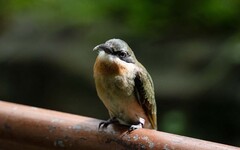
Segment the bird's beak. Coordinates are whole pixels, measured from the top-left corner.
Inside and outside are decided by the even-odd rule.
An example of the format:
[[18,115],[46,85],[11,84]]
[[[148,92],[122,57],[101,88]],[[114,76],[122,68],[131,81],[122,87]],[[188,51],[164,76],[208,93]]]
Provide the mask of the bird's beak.
[[112,48],[105,44],[99,44],[101,45],[97,45],[93,50],[94,51],[98,50],[99,51],[103,51],[109,54],[112,54],[113,52]]

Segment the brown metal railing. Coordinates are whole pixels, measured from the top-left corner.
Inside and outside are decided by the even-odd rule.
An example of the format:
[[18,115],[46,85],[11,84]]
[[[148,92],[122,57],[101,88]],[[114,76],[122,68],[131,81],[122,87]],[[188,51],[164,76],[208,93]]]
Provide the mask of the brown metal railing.
[[15,150],[21,149],[28,150],[69,149],[136,149],[140,149],[183,150],[240,150],[240,148],[212,142],[176,135],[148,129],[140,129],[133,131],[130,133],[127,132],[127,127],[119,125],[110,125],[106,128],[102,128],[98,130],[98,125],[101,120],[65,113],[49,110],[28,106],[21,105],[2,101],[0,101],[0,149]]

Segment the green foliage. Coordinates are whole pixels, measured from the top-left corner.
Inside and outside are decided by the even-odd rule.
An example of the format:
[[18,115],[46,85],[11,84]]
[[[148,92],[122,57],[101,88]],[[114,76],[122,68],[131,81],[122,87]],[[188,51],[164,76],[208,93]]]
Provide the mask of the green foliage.
[[182,111],[176,110],[172,110],[174,111],[170,111],[166,113],[162,119],[161,129],[167,132],[171,132],[182,135],[182,134],[186,133],[187,129],[187,121],[186,116]]
[[239,11],[240,2],[237,0],[210,0],[204,2],[200,11],[207,20],[211,23],[215,24],[224,23],[229,21],[233,21],[233,20],[237,21],[238,16],[240,9]]

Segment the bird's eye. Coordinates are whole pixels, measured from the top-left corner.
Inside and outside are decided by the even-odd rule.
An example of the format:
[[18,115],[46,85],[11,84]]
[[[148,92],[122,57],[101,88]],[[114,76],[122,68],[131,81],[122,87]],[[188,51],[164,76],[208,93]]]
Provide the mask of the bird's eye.
[[127,53],[123,51],[120,51],[118,54],[119,57],[123,58],[127,56]]

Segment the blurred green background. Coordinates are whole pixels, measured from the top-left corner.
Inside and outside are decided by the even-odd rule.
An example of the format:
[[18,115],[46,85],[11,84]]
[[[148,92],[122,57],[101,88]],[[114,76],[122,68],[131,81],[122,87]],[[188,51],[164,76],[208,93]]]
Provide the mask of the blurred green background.
[[13,102],[61,111],[103,119],[108,119],[108,113],[96,94],[92,72],[93,65],[97,54],[92,51],[93,47],[111,38],[120,38],[126,41],[134,51],[137,58],[148,70],[154,80],[156,97],[158,108],[158,118],[159,130],[182,135],[233,145],[240,146],[240,21],[240,0],[208,0],[196,1],[184,0],[180,1],[176,0],[132,0],[119,0],[113,1],[105,0],[99,1],[95,0],[8,0],[0,0],[0,99]]

